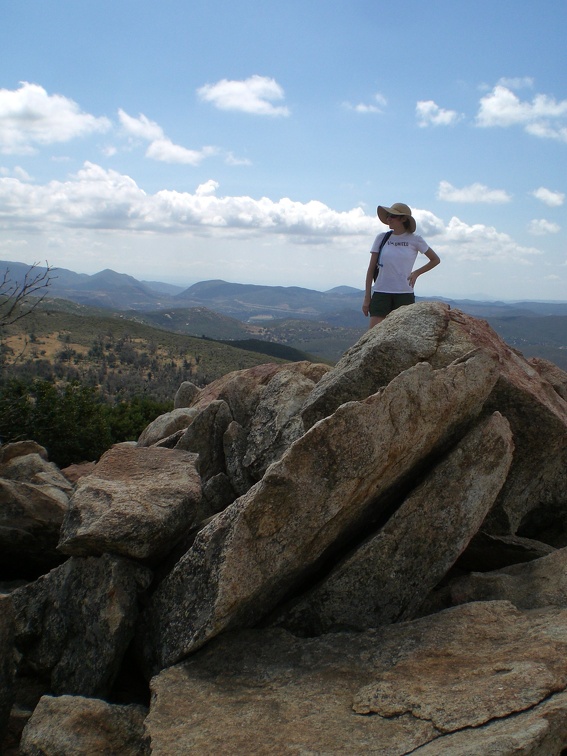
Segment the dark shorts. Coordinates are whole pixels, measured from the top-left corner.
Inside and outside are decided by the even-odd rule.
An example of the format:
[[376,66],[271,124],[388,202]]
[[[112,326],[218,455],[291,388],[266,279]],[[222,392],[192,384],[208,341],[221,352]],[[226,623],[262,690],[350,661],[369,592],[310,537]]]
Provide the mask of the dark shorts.
[[406,293],[396,294],[375,292],[372,296],[369,311],[370,316],[377,317],[384,317],[394,310],[402,306],[409,305],[415,303],[415,295],[412,293]]

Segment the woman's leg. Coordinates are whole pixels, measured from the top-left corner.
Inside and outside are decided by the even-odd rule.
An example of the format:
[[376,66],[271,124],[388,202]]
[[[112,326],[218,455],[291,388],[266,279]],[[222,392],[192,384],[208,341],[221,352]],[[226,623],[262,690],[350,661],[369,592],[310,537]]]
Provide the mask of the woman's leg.
[[370,329],[377,325],[384,320],[386,316],[370,316],[369,329]]

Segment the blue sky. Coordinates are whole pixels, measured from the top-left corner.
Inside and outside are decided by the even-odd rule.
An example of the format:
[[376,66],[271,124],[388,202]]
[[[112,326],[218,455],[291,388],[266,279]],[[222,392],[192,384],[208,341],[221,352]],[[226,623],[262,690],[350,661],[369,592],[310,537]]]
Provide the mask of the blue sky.
[[376,217],[376,205],[404,202],[412,206],[420,232],[442,259],[442,265],[417,281],[417,295],[472,298],[567,300],[567,70],[565,48],[567,4],[561,0],[503,2],[499,0],[408,0],[400,5],[373,0],[229,1],[219,0],[0,0],[0,259],[43,263],[91,274],[107,268],[143,279],[187,285],[207,279],[325,289],[344,284],[362,289],[373,237],[384,229]]

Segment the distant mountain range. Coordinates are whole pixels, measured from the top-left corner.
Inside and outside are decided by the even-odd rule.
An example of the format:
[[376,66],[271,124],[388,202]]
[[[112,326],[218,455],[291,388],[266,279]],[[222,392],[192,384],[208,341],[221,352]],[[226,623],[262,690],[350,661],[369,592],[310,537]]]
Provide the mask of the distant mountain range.
[[[204,281],[186,288],[160,282],[140,281],[131,276],[107,269],[93,275],[79,274],[69,270],[56,268],[48,292],[50,298],[60,298],[85,306],[122,312],[126,316],[169,330],[220,339],[234,340],[256,338],[283,343],[335,361],[367,329],[367,322],[361,312],[362,291],[351,287],[340,286],[325,292],[304,288],[230,283],[222,280]],[[505,340],[528,356],[543,356],[567,370],[567,302],[522,301],[518,302],[459,300],[435,297],[473,316],[486,319]],[[6,269],[11,280],[21,283],[30,266],[17,262],[0,261],[0,281]],[[45,270],[38,265],[37,272]]]

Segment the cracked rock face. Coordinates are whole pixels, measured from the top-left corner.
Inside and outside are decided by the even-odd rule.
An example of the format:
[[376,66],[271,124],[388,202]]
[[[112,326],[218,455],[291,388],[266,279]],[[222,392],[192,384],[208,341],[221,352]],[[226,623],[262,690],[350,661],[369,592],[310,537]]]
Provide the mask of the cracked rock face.
[[[358,690],[353,701],[353,710],[360,714],[378,714],[386,718],[408,713],[417,718],[429,721],[441,732],[446,733],[469,727],[476,727],[489,721],[531,708],[553,693],[564,690],[567,683],[567,660],[559,659],[567,640],[565,633],[567,614],[564,610],[551,610],[553,624],[548,624],[549,614],[522,614],[504,602],[468,604],[464,611],[450,610],[436,620],[417,621],[413,631],[421,625],[425,632],[417,648],[404,649],[395,665],[381,674],[379,680]],[[474,630],[469,629],[469,622],[474,623]]]
[[[427,754],[453,753],[450,738],[460,734],[461,748],[479,741],[510,742],[511,728],[502,728],[502,718],[522,713],[513,732],[516,744],[560,739],[560,720],[567,712],[567,695],[563,691],[567,683],[567,610],[552,609],[521,613],[506,602],[487,602],[454,608],[430,617],[362,633],[340,633],[302,640],[281,630],[250,630],[223,635],[188,660],[165,671],[151,681],[154,697],[147,723],[154,754],[182,753],[174,745],[182,741],[197,752],[274,753],[375,753],[401,756],[429,743]],[[459,753],[514,753],[511,748],[496,751],[463,750]],[[520,753],[542,753],[546,751],[524,750]]]
[[382,529],[336,566],[317,586],[282,612],[273,623],[300,634],[315,635],[337,628],[362,629],[413,618],[427,595],[447,573],[479,528],[503,485],[512,460],[513,442],[509,424],[498,412],[474,427],[438,465],[431,470],[426,480],[409,495]]

